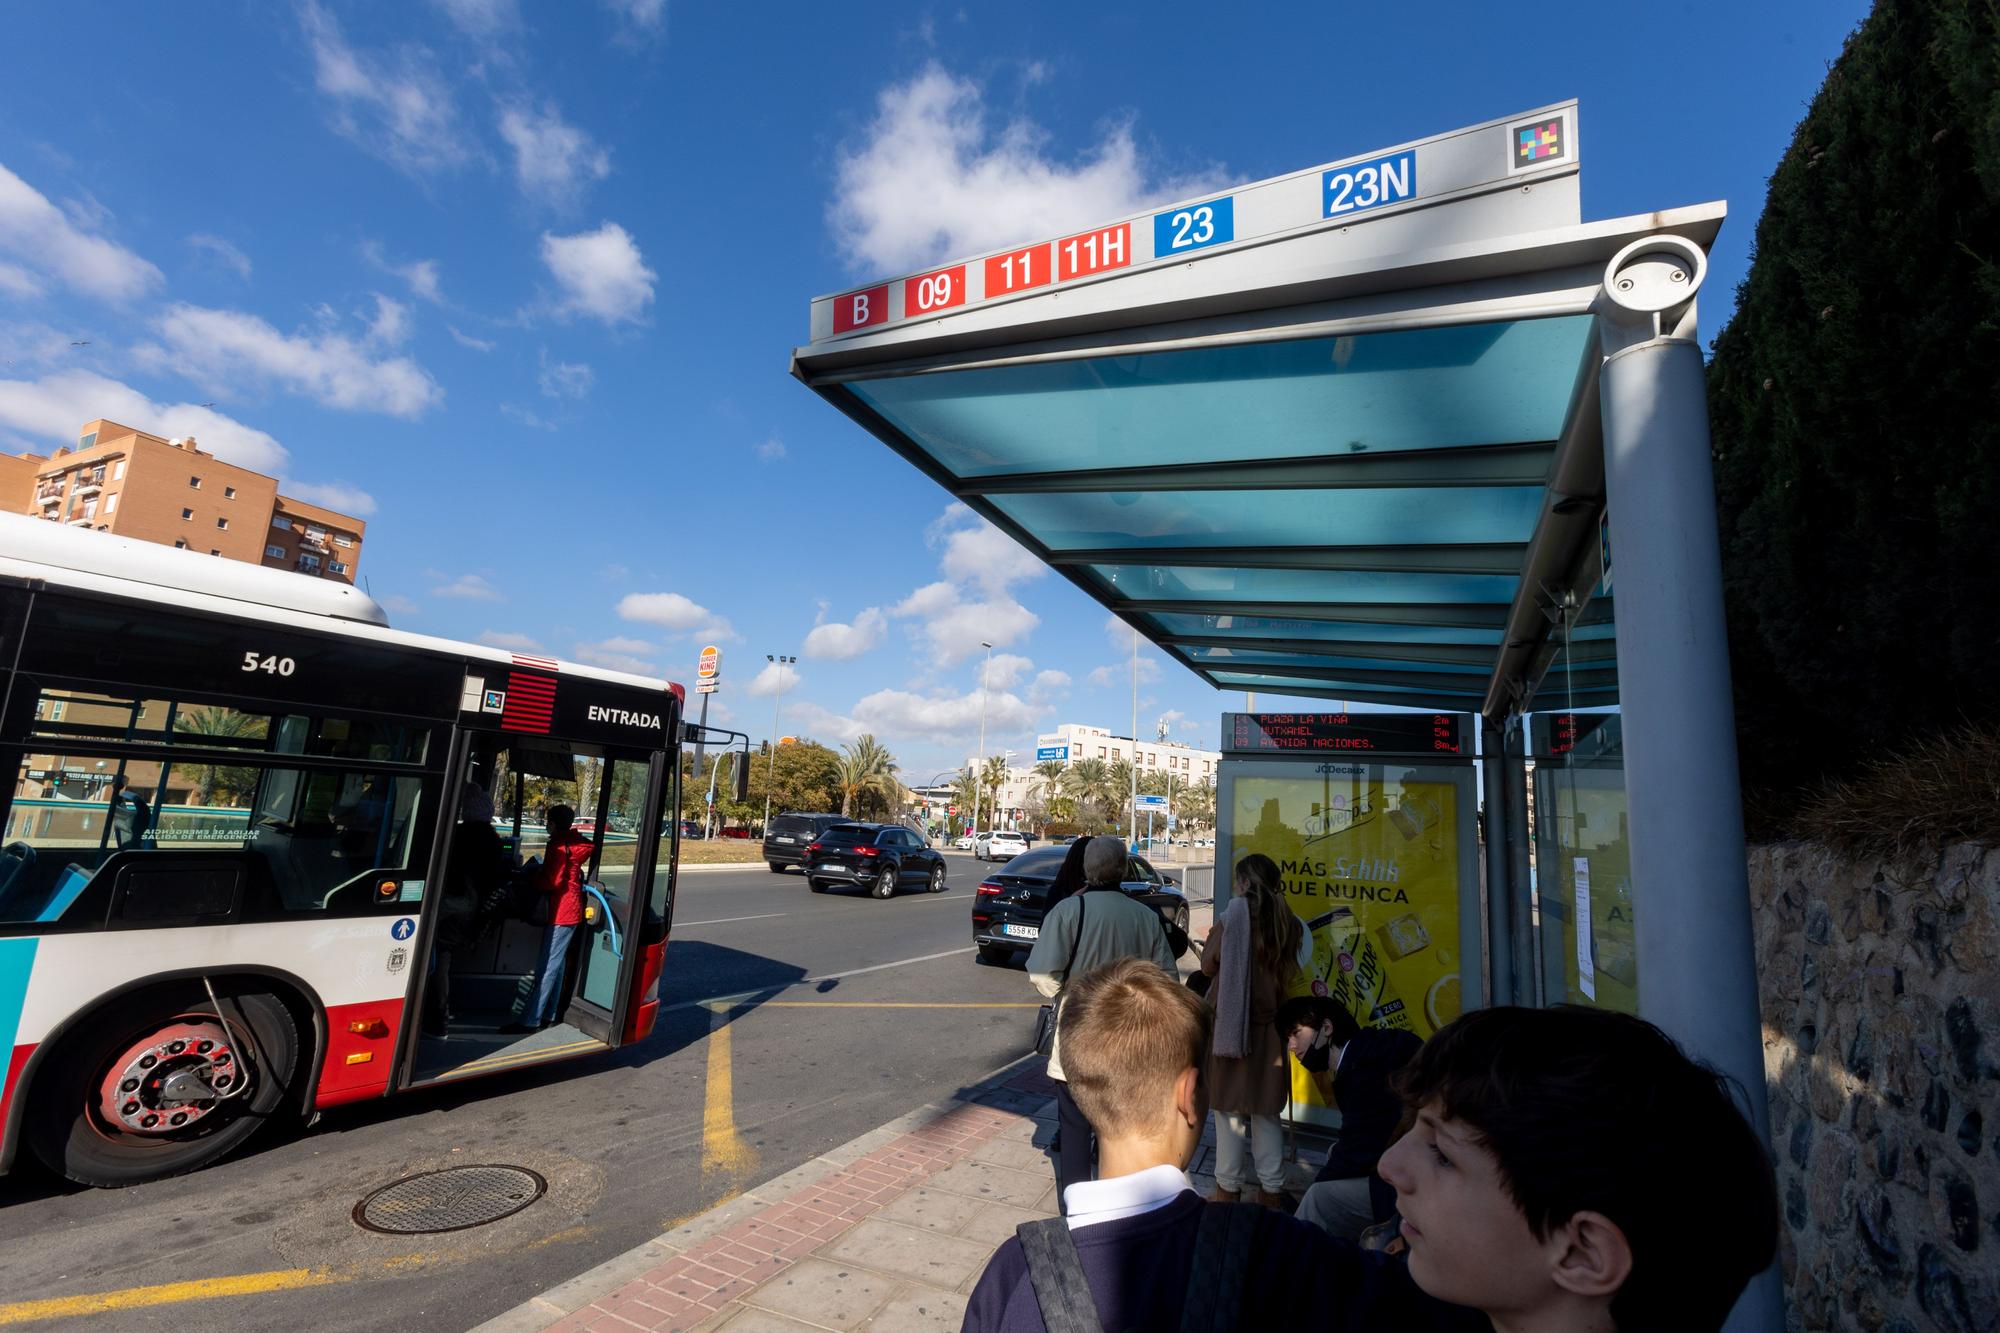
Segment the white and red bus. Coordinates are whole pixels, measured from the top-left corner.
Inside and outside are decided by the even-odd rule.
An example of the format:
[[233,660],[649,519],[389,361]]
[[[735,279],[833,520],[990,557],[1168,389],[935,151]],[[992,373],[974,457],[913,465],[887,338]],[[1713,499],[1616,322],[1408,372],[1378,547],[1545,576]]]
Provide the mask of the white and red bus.
[[[26,1151],[75,1181],[113,1187],[196,1169],[232,1150],[271,1118],[611,1049],[652,1031],[674,892],[682,689],[663,681],[395,631],[371,598],[348,586],[25,518],[0,515],[0,1172]],[[586,914],[565,962],[561,1020],[538,1031],[518,1032],[546,932],[516,866],[545,840],[543,809],[569,803],[592,836]]]

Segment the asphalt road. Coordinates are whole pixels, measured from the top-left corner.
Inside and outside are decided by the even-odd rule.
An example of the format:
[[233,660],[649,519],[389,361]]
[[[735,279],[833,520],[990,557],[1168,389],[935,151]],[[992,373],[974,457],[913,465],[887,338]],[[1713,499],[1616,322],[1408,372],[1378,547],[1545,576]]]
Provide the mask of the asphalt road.
[[[648,1041],[614,1053],[329,1112],[313,1130],[263,1135],[242,1154],[193,1175],[119,1191],[77,1190],[28,1167],[0,1181],[0,1324],[14,1321],[20,1303],[106,1293],[97,1309],[50,1319],[100,1330],[307,1327],[317,1330],[465,1329],[892,1118],[971,1083],[1030,1048],[1037,999],[1020,969],[978,963],[967,919],[979,863],[953,854],[948,893],[907,892],[885,903],[854,893],[809,894],[801,877],[754,868],[684,875],[667,962],[664,1015]],[[527,1165],[549,1179],[548,1195],[515,1217],[480,1229],[427,1237],[388,1237],[361,1230],[349,1214],[368,1191],[413,1172],[474,1162]],[[131,1289],[233,1277],[244,1294],[142,1305]],[[718,1013],[703,1000],[782,988]]]

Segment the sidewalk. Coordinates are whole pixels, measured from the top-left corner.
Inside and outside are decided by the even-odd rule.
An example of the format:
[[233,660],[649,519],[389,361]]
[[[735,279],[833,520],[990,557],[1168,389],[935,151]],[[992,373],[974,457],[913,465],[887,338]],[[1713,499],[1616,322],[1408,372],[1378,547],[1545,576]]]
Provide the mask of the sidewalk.
[[[524,1333],[528,1330],[728,1330],[732,1333],[822,1333],[826,1330],[954,1331],[988,1258],[1020,1222],[1055,1214],[1056,1196],[1047,1148],[1055,1129],[1053,1087],[1031,1054],[948,1101],[923,1107],[718,1207],[480,1326],[478,1333]],[[1308,1183],[1325,1147],[1301,1134],[1298,1161],[1288,1166],[1294,1193]],[[1190,1170],[1204,1194],[1213,1186],[1213,1119]]]

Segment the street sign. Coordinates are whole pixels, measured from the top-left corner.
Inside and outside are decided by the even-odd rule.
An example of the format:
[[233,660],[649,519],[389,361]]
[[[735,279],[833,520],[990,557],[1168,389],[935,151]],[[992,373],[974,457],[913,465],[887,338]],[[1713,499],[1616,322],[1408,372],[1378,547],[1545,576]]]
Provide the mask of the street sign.
[[1036,762],[1055,761],[1065,761],[1068,756],[1068,745],[1062,745],[1038,747],[1036,751]]
[[1143,794],[1136,797],[1134,803],[1137,810],[1157,810],[1164,811],[1167,807],[1167,799],[1164,795],[1150,794]]
[[697,692],[705,694],[716,692],[720,681],[719,675],[720,651],[718,646],[710,645],[703,648],[698,660],[697,675]]
[[[942,317],[960,319],[989,303],[1128,270],[1207,259],[1313,227],[1348,232],[1357,253],[1373,253],[1375,220],[1438,206],[1449,207],[1496,195],[1510,207],[1540,208],[1560,184],[1573,188],[1580,162],[1577,103],[1568,101],[1511,118],[1496,120],[1365,153],[1128,217],[1082,232],[995,252],[812,301],[810,341],[875,333],[886,327]],[[1495,205],[1490,199],[1470,206],[1489,223]]]

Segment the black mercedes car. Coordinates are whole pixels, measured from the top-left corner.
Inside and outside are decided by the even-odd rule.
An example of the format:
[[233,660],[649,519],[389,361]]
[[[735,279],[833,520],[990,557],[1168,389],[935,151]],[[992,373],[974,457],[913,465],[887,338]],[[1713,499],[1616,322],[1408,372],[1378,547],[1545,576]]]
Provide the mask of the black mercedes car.
[[803,866],[806,859],[806,847],[822,832],[833,825],[848,821],[838,814],[788,812],[773,817],[763,839],[763,855],[772,872],[780,873],[788,866]]
[[826,827],[807,847],[802,867],[812,892],[824,892],[831,886],[843,884],[862,886],[877,898],[888,898],[900,887],[922,888],[934,894],[946,891],[947,869],[944,858],[923,836],[904,826],[846,822]]
[[[985,878],[977,888],[971,912],[972,928],[981,959],[998,963],[1032,948],[1039,935],[1050,889],[1069,849],[1059,844],[1030,849]],[[1160,912],[1163,918],[1185,931],[1189,922],[1189,903],[1177,880],[1158,871],[1142,857],[1132,856],[1121,888]]]

